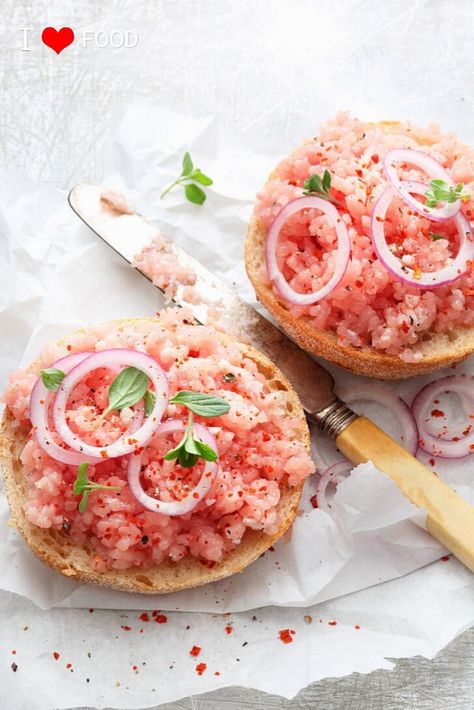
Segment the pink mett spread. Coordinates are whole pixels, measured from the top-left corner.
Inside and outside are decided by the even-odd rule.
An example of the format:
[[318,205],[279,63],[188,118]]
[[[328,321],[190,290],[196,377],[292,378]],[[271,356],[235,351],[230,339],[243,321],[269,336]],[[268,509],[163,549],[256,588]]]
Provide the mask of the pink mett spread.
[[[288,310],[296,317],[304,316],[319,330],[333,331],[342,346],[371,347],[381,352],[396,355],[406,362],[416,362],[424,357],[417,347],[430,332],[447,333],[457,326],[474,326],[474,269],[471,262],[466,273],[449,284],[433,288],[419,288],[394,277],[377,258],[371,239],[371,216],[375,203],[388,185],[383,169],[383,160],[390,149],[400,148],[421,151],[431,156],[447,170],[455,183],[463,183],[463,191],[472,197],[474,190],[474,150],[462,145],[452,133],[442,133],[436,125],[421,129],[405,122],[390,133],[341,113],[322,126],[319,136],[309,140],[288,158],[280,163],[273,178],[258,196],[257,215],[267,230],[280,211],[289,201],[302,196],[302,186],[312,173],[322,176],[325,169],[331,174],[331,193],[341,206],[338,213],[347,227],[351,245],[349,264],[342,280],[336,288],[318,302],[308,305],[287,304]],[[334,270],[337,251],[334,225],[318,210],[307,209],[298,212],[289,218],[280,233],[276,255],[279,268],[295,292],[308,293],[328,281]],[[408,267],[420,273],[437,271],[451,263],[456,254],[457,232],[452,220],[435,223],[415,212],[400,197],[394,197],[385,217],[385,237],[390,249]],[[396,167],[400,179],[427,183],[427,176],[418,168],[402,163]],[[474,201],[465,198],[460,209],[472,226],[474,215]],[[270,283],[265,265],[260,276],[266,283]]]
[[[98,570],[152,566],[167,558],[177,561],[188,555],[201,559],[206,565],[218,562],[239,544],[247,528],[273,534],[279,527],[277,507],[281,485],[297,486],[315,469],[304,446],[297,441],[298,420],[285,410],[282,393],[272,386],[236,343],[222,344],[211,327],[188,325],[192,317],[183,309],[171,309],[160,314],[160,321],[141,321],[102,325],[71,336],[64,345],[55,344],[44,350],[35,372],[17,371],[11,377],[5,400],[18,425],[29,426],[29,396],[40,372],[66,355],[122,348],[146,353],[159,364],[169,379],[170,398],[181,389],[207,393],[224,399],[231,405],[228,413],[209,419],[195,415],[195,423],[205,424],[214,437],[218,451],[218,472],[208,493],[190,513],[173,517],[146,509],[133,495],[127,480],[127,456],[106,459],[88,467],[88,478],[112,490],[92,490],[84,513],[78,510],[78,496],[72,492],[79,467],[62,463],[50,457],[38,444],[32,430],[21,456],[28,483],[28,499],[24,507],[28,521],[40,527],[58,530],[74,543],[92,551],[94,568]],[[108,414],[102,422],[97,422],[108,401],[108,391],[114,375],[104,367],[93,371],[75,386],[68,399],[66,417],[70,429],[88,444],[101,447],[112,443],[130,426],[131,410],[126,408]],[[180,435],[153,447],[147,445],[141,452],[141,481],[148,494],[164,501],[180,500],[186,488],[192,488],[200,474],[200,465],[183,469],[176,460],[164,461],[163,454],[178,442]],[[179,405],[169,403],[161,421],[186,419],[186,414]]]

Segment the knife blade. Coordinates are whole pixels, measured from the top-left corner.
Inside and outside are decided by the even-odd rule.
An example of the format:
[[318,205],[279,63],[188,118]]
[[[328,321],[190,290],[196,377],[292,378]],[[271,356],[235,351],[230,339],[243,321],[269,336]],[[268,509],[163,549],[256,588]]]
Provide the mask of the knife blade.
[[[182,266],[196,273],[195,289],[204,301],[198,305],[187,303],[182,288],[178,287],[174,301],[191,309],[197,321],[205,324],[209,308],[218,302],[230,316],[229,328],[239,336],[243,330],[255,346],[264,352],[276,363],[291,382],[299,396],[307,415],[335,440],[338,448],[355,464],[370,461],[393,480],[405,496],[418,507],[426,509],[426,529],[474,573],[474,508],[464,499],[368,419],[357,415],[343,402],[334,395],[332,376],[271,323],[214,276],[197,261],[169,240],[166,245]],[[134,255],[150,242],[158,231],[152,222],[137,214],[117,214],[100,202],[102,188],[92,185],[78,185],[69,194],[69,203],[78,216],[102,239],[132,265]]]
[[[244,333],[252,344],[267,355],[278,366],[291,382],[307,414],[312,417],[339,402],[333,391],[334,382],[331,374],[295,344],[281,331],[230,288],[218,279],[198,261],[170,240],[166,240],[167,247],[182,267],[193,272],[197,276],[193,288],[200,298],[198,303],[189,303],[185,298],[186,285],[178,284],[173,301],[179,305],[184,305],[191,310],[195,319],[200,323],[208,323],[209,311],[216,307],[228,314],[225,329],[240,338]],[[71,189],[68,200],[71,207],[87,226],[131,265],[136,254],[153,240],[159,231],[150,220],[137,214],[118,214],[101,201],[102,187],[83,183]],[[347,408],[343,421],[348,423],[357,416]]]

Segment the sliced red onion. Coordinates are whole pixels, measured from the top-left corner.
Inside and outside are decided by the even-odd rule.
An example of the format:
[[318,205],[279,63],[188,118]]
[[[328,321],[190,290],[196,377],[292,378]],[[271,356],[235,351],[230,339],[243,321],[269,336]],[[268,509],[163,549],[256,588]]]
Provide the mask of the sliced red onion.
[[401,162],[416,166],[425,172],[430,179],[440,179],[447,183],[449,187],[455,187],[455,183],[444,167],[432,157],[423,152],[409,149],[393,149],[387,153],[383,164],[384,170],[392,186],[406,204],[419,214],[433,221],[441,222],[451,219],[459,212],[461,205],[460,199],[450,203],[446,203],[441,207],[429,207],[413,197],[412,193],[424,195],[428,188],[426,184],[423,188],[423,192],[418,192],[412,187],[415,183],[400,180],[394,163]]
[[[145,445],[158,428],[167,405],[169,393],[167,377],[162,369],[154,359],[147,354],[127,349],[111,349],[92,354],[74,367],[65,377],[58,388],[53,408],[53,416],[56,430],[63,441],[73,449],[88,456],[103,459],[126,455]],[[133,366],[144,372],[149,378],[153,385],[156,398],[153,410],[140,427],[133,432],[133,439],[128,431],[108,446],[93,446],[84,442],[75,434],[71,430],[66,421],[66,414],[68,399],[75,386],[92,371],[102,367],[117,367]]]
[[327,489],[328,485],[332,483],[336,486],[347,477],[347,472],[352,470],[355,466],[352,462],[343,460],[334,464],[325,470],[321,477],[316,490],[316,498],[318,507],[328,513],[331,513],[332,509],[332,505],[330,504]]
[[345,388],[337,387],[337,394],[348,404],[360,401],[372,401],[380,404],[391,411],[389,412],[394,415],[400,424],[401,430],[400,443],[414,456],[418,448],[419,435],[417,425],[411,410],[407,403],[389,387],[379,382],[371,382],[369,383],[353,383]]
[[[373,210],[371,221],[371,232],[374,249],[379,259],[384,266],[395,278],[420,288],[432,288],[450,284],[462,276],[468,269],[474,258],[474,238],[469,223],[464,215],[460,212],[455,216],[454,220],[459,236],[459,248],[458,253],[451,265],[434,272],[424,272],[416,279],[414,269],[403,264],[400,259],[392,253],[385,239],[384,225],[386,213],[395,195],[393,188],[388,187],[379,198]],[[420,195],[427,187],[421,183],[410,183],[410,189]]]
[[[94,463],[99,461],[99,459],[88,457],[81,453],[64,449],[55,442],[48,423],[48,414],[50,405],[56,393],[46,389],[40,376],[31,391],[29,414],[33,429],[35,439],[40,447],[52,458],[60,462],[70,465],[78,465],[87,461]],[[66,373],[93,353],[90,352],[72,354],[58,360],[52,366]]]
[[[140,483],[141,465],[143,451],[139,454],[132,454],[129,458],[127,472],[130,489],[138,502],[148,510],[170,516],[184,515],[191,512],[202,501],[209,491],[215,479],[218,469],[218,463],[205,461],[202,475],[196,486],[188,492],[186,496],[178,501],[162,501],[147,494]],[[186,425],[182,420],[169,420],[160,426],[153,438],[176,432],[184,432]],[[217,452],[217,444],[211,432],[203,425],[194,422],[193,429],[196,436]]]
[[431,412],[437,408],[435,401],[441,394],[457,393],[461,400],[469,403],[472,408],[471,417],[474,413],[474,377],[465,375],[455,375],[442,378],[428,384],[419,391],[412,402],[411,409],[417,422],[420,434],[419,445],[428,454],[443,458],[455,459],[474,454],[474,420],[470,420],[465,428],[466,434],[462,433],[459,437],[455,436],[450,439],[445,438],[441,433],[435,434],[430,430],[429,423],[432,418]]
[[[285,300],[293,304],[302,306],[312,304],[322,299],[334,290],[340,283],[346,271],[350,255],[350,239],[345,225],[333,204],[316,196],[306,196],[291,201],[282,208],[271,225],[267,237],[265,247],[266,264],[269,277]],[[338,251],[334,273],[326,284],[317,291],[307,294],[298,293],[291,287],[284,277],[278,265],[276,253],[277,243],[280,232],[285,222],[294,214],[305,209],[317,209],[330,218],[334,225],[336,231],[338,243]]]

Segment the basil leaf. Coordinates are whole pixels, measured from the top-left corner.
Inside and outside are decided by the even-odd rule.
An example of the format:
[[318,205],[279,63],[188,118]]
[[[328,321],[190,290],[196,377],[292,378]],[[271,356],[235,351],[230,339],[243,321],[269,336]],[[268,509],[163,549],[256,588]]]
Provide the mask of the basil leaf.
[[230,404],[224,399],[207,394],[189,391],[179,391],[174,397],[170,399],[170,402],[183,405],[196,414],[206,417],[215,417],[227,413],[230,409]]
[[189,176],[193,171],[193,162],[190,156],[189,152],[186,152],[183,157],[182,166],[182,171],[181,176]]
[[65,376],[64,372],[58,369],[54,368],[46,368],[40,372],[41,379],[43,384],[48,390],[53,391],[57,391],[58,388]]
[[109,389],[109,405],[102,415],[103,416],[107,413],[113,410],[120,410],[126,407],[130,407],[144,397],[149,385],[149,378],[144,372],[134,367],[127,367],[119,373],[112,383]]
[[185,186],[185,194],[187,199],[191,202],[195,204],[202,205],[206,199],[206,195],[203,190],[200,189],[196,184],[190,183]]
[[213,180],[211,178],[204,174],[198,169],[194,170],[190,177],[192,179],[201,184],[205,186],[209,186],[213,184]]
[[144,395],[145,409],[145,416],[150,416],[154,408],[156,401],[156,396],[154,392],[147,390]]
[[436,241],[442,239],[446,239],[446,236],[442,234],[438,233],[430,232],[430,236],[433,241]]

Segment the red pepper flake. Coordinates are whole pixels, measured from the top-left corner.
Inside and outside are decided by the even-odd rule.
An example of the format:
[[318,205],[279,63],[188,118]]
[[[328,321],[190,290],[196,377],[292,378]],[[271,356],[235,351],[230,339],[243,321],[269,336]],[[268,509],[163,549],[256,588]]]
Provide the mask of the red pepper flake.
[[121,628],[125,631],[129,631],[133,629],[130,626],[126,625],[121,625]]
[[200,354],[199,350],[191,349],[188,354],[190,358],[197,358],[201,355]]
[[53,656],[56,661],[59,660],[60,656],[60,655],[57,651],[53,652]]
[[193,646],[189,652],[189,655],[193,657],[198,657],[201,651],[201,647],[194,645]]
[[155,617],[155,621],[160,624],[167,623],[168,619],[167,619],[166,615],[161,614],[157,614]]
[[435,461],[432,457],[429,461],[430,465],[433,466],[435,465]]
[[12,650],[11,653],[14,655],[16,655],[16,650]]
[[138,667],[137,665],[133,665],[132,668],[133,671],[138,671]]
[[449,561],[450,558],[447,554],[445,557],[444,555],[441,559],[441,561],[445,561],[443,562]]
[[221,675],[219,671],[215,671],[214,674],[215,676],[219,676]]
[[376,154],[375,154],[371,156],[371,159],[373,163],[378,164],[379,160],[379,156]]
[[100,451],[100,455],[103,459],[107,459],[109,457],[107,451],[103,450]]
[[139,619],[143,621],[144,622],[148,622],[150,621],[150,617],[149,617],[148,613],[144,612],[141,615],[140,613]]
[[274,552],[275,550],[274,546],[272,544],[268,549],[269,551]]
[[284,629],[279,631],[279,638],[284,644],[288,644],[293,642],[293,637],[296,632],[294,631],[296,630],[288,629]]
[[360,169],[356,169],[355,172],[358,177],[362,178],[363,176],[363,171]]
[[337,625],[337,621],[330,621],[329,620],[328,625],[333,626]]
[[68,670],[72,668],[72,664],[71,663],[67,663],[66,665],[66,669]]
[[72,347],[69,343],[67,346],[67,350],[70,351],[72,350]]
[[199,676],[202,676],[206,669],[207,669],[207,665],[208,664],[200,662],[196,667],[196,671]]
[[431,416],[439,418],[440,417],[444,417],[445,415],[443,411],[439,409],[433,409],[431,412]]
[[313,508],[318,508],[318,505],[317,496],[315,493],[314,495],[310,497],[310,502]]
[[93,613],[94,612],[94,608],[90,608],[89,611],[89,613]]
[[229,635],[232,633],[233,629],[234,628],[230,625],[227,625],[225,628],[226,634]]
[[360,625],[356,624],[354,628],[357,630],[360,630],[361,626],[360,628]]

